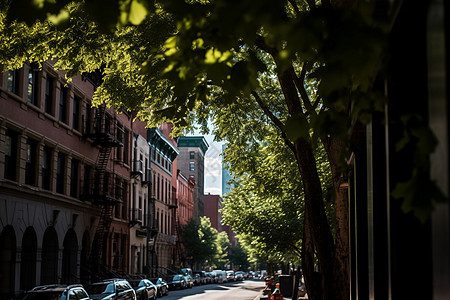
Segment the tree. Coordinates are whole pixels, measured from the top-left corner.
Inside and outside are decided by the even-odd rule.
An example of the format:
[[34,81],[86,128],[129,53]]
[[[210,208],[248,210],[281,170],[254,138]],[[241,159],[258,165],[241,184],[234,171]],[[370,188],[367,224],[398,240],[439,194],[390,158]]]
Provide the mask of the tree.
[[[224,160],[230,162],[232,174],[238,178],[234,183],[234,188],[224,196],[224,202],[222,211],[224,222],[230,225],[239,237],[251,241],[246,246],[261,255],[267,255],[283,257],[290,261],[300,262],[304,202],[298,171],[295,164],[290,163],[294,160],[291,150],[286,146],[273,127],[260,125],[256,126],[238,126],[226,125],[228,132],[228,146],[224,154]],[[265,135],[259,137],[263,142],[257,143],[252,147],[242,147],[259,134]],[[239,118],[235,124],[247,124],[247,122]]]
[[201,217],[199,222],[193,218],[190,219],[187,224],[181,226],[180,233],[182,241],[187,253],[188,260],[191,260],[191,268],[196,264],[202,265],[207,261],[213,261],[220,253],[217,245],[218,233],[216,229],[212,227],[209,218],[205,217]]
[[246,250],[246,249],[239,245],[237,245],[231,248],[231,252],[229,256],[230,260],[233,265],[235,269],[240,270],[247,271],[250,265],[248,258],[248,254]]
[[[54,57],[59,59],[58,66],[68,69],[69,75],[103,68],[104,82],[94,96],[98,104],[104,102],[119,108],[140,109],[140,116],[155,124],[170,120],[180,128],[195,119],[205,124],[210,112],[217,112],[233,105],[237,114],[242,113],[242,102],[249,102],[259,107],[259,119],[263,115],[270,120],[291,151],[300,176],[304,200],[304,221],[302,245],[302,264],[310,299],[347,299],[349,294],[348,241],[348,209],[346,183],[346,159],[351,154],[352,139],[361,126],[371,121],[372,113],[382,111],[385,101],[376,81],[386,61],[385,46],[390,23],[388,1],[283,1],[263,0],[259,2],[240,0],[147,1],[111,1],[106,7],[99,1],[75,1],[67,6],[65,1],[35,1],[24,10],[25,1],[10,1],[1,7],[9,7],[7,25],[1,25],[0,55],[6,67],[18,66],[26,60],[38,61]],[[398,185],[395,195],[403,200],[405,212],[411,211],[424,220],[431,212],[434,202],[441,200],[440,193],[424,174],[428,168],[427,155],[433,151],[436,141],[423,121],[405,117],[405,138],[397,144],[399,149],[414,144],[416,164],[407,181]],[[333,231],[326,213],[324,198],[324,185],[319,174],[315,149],[320,142],[331,171],[331,192],[335,214]],[[281,100],[264,92],[258,79],[263,75],[276,82],[275,90],[281,91]],[[425,179],[434,197],[421,197],[418,181],[423,185]],[[322,281],[312,281],[316,260]],[[34,25],[28,27],[10,20],[25,20]],[[52,23],[44,23],[46,16]],[[225,130],[219,137],[226,137]]]
[[210,261],[210,266],[214,268],[215,269],[219,269],[217,268],[223,269],[227,261],[228,251],[231,246],[231,243],[226,232],[222,231],[223,232],[218,232],[217,239],[217,253],[215,257]]

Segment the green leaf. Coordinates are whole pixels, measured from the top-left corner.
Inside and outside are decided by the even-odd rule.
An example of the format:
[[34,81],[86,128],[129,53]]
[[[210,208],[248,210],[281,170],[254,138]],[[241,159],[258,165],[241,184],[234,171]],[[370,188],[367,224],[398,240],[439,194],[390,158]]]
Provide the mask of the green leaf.
[[291,141],[294,141],[300,138],[309,138],[309,125],[305,117],[305,116],[298,114],[299,115],[289,116],[284,125],[284,129],[288,137]]
[[132,25],[138,25],[142,23],[142,22],[146,17],[148,13],[148,12],[145,6],[138,0],[132,0],[130,7],[129,15],[128,19]]

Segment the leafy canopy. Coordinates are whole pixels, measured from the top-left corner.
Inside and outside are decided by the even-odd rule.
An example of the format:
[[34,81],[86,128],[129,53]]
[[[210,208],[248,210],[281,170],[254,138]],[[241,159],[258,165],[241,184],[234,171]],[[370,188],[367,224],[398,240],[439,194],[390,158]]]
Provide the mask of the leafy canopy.
[[[372,112],[383,111],[386,99],[372,86],[386,62],[385,50],[387,34],[390,30],[388,1],[356,1],[345,7],[333,5],[328,1],[282,1],[262,0],[258,2],[237,0],[185,1],[168,0],[162,1],[129,0],[93,1],[24,1],[3,1],[0,22],[0,61],[7,68],[19,68],[23,62],[56,59],[55,67],[67,70],[69,76],[101,69],[105,80],[94,96],[94,104],[105,103],[116,107],[139,111],[139,117],[154,125],[170,121],[178,128],[188,125],[195,119],[205,123],[210,109],[220,109],[225,105],[230,105],[238,98],[256,97],[260,85],[259,76],[269,69],[261,55],[269,55],[275,66],[272,75],[280,81],[284,72],[291,70],[296,73],[298,79],[315,82],[314,93],[303,94],[304,81],[295,85],[302,97],[301,112],[291,113],[278,127],[283,128],[290,140],[311,135],[320,139],[336,137],[348,142],[354,125],[358,121],[366,124],[371,121]],[[404,199],[403,208],[424,219],[429,215],[436,201],[443,201],[442,195],[433,183],[424,176],[429,166],[425,159],[435,148],[435,139],[424,122],[418,122],[418,128],[411,128],[408,119],[417,119],[415,115],[404,119],[405,139],[400,144],[411,144],[419,163],[412,170],[410,178],[395,189],[394,196]],[[424,197],[423,185],[432,189],[431,197]],[[223,106],[214,106],[218,95]],[[425,180],[426,185],[414,184]]]

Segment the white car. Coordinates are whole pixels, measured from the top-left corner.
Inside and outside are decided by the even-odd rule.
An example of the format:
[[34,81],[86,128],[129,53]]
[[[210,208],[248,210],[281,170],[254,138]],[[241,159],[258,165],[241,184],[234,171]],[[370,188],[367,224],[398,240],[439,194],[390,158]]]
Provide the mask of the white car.
[[234,271],[230,270],[228,270],[227,272],[226,270],[226,275],[227,281],[233,281],[235,280],[235,276]]

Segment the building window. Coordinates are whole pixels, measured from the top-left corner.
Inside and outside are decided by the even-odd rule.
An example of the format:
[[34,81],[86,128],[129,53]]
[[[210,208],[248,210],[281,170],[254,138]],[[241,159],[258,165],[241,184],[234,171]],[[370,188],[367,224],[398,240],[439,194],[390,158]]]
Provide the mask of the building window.
[[151,149],[152,153],[152,160],[155,161],[156,161],[156,149]]
[[36,141],[28,140],[26,146],[26,156],[25,177],[25,183],[29,185],[36,185],[36,171],[37,159],[36,155],[37,151],[37,145]]
[[[124,144],[124,132],[123,128],[119,127],[117,127],[117,139],[120,143]],[[116,150],[116,160],[120,162],[123,159],[122,154],[122,149],[121,147],[117,147]]]
[[83,188],[83,194],[86,196],[90,195],[90,191],[91,173],[91,168],[89,165],[85,165],[84,167],[84,171]]
[[120,214],[121,210],[120,208],[120,204],[116,204],[114,208],[114,217],[116,218],[120,218]]
[[65,169],[66,155],[62,153],[58,153],[57,163],[56,184],[56,192],[64,195]]
[[165,233],[168,234],[168,221],[167,214],[165,214]]
[[190,162],[189,165],[189,169],[190,171],[194,171],[195,169],[195,163],[194,162]]
[[123,187],[122,180],[120,178],[116,178],[115,181],[115,198],[118,200],[124,200]]
[[[104,119],[105,123],[104,124],[104,128],[98,127],[100,128],[102,133],[111,133],[111,119],[109,115],[105,115]],[[100,122],[101,125],[101,119],[99,117],[98,121]]]
[[38,71],[36,71],[31,68],[29,69],[28,78],[28,83],[27,92],[28,102],[34,105],[36,105],[37,97],[37,87],[38,87],[37,83]]
[[19,95],[19,70],[9,70],[7,74],[7,90],[17,95]]
[[109,186],[111,174],[109,173],[105,173],[104,176],[103,181],[103,185],[102,194],[105,195],[112,195],[113,193],[112,189],[111,191]]
[[5,143],[5,160],[4,177],[11,180],[16,180],[17,152],[18,147],[17,145],[18,137],[17,139],[17,134],[11,131],[7,130],[6,132]]
[[45,146],[43,150],[43,154],[42,173],[42,188],[46,190],[50,190],[51,174],[51,165],[52,153],[52,149],[46,146]]
[[153,174],[152,189],[152,198],[155,198],[156,194],[156,176],[154,172]]
[[76,159],[72,159],[71,164],[71,177],[70,182],[71,186],[70,187],[70,196],[75,198],[78,197],[78,181],[79,183],[78,175],[79,161]]
[[[126,220],[128,219],[127,210],[128,210],[127,206],[127,202],[125,201],[124,201],[122,207],[122,219]],[[123,190],[124,200],[128,193],[128,188],[129,182],[123,181]]]
[[158,230],[159,228],[158,229],[159,223],[159,210],[157,210],[156,215],[156,222],[155,227],[157,228],[154,228]]
[[195,157],[195,152],[194,151],[190,151],[189,153],[190,159],[194,159]]
[[51,77],[47,75],[45,91],[45,112],[51,115],[54,115],[53,107],[53,103],[54,83],[55,82],[54,78]]
[[91,132],[91,124],[92,120],[91,115],[91,104],[87,102],[86,107],[85,119],[84,126],[84,133],[86,134],[90,134]]
[[129,146],[129,132],[130,131],[126,130],[124,132],[124,138],[123,155],[123,162],[126,164],[128,164]]
[[81,99],[78,97],[74,97],[73,106],[73,129],[79,131],[80,123],[80,107]]
[[157,199],[160,200],[161,200],[160,195],[160,178],[158,174],[157,183]]
[[59,120],[62,122],[67,123],[67,96],[68,92],[67,88],[62,87],[60,91],[59,111]]

